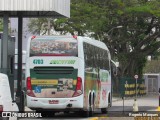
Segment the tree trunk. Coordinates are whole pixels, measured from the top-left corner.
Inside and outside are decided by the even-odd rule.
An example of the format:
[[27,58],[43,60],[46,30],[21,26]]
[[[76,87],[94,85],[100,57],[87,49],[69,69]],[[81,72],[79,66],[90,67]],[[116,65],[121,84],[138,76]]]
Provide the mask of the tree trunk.
[[130,77],[134,77],[135,73],[136,74],[140,76],[142,76],[142,74],[143,68],[146,62],[145,56],[144,58],[141,54],[141,57],[134,57],[134,55],[130,55],[130,57],[126,57],[126,61],[119,61],[120,63],[120,67],[119,65],[120,69],[120,73],[119,73],[121,77],[125,77],[123,76],[127,77],[126,76]]

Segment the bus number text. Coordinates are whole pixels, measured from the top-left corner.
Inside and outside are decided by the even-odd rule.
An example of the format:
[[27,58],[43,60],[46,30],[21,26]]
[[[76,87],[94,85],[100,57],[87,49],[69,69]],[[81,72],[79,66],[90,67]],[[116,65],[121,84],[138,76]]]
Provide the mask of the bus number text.
[[43,59],[34,59],[33,62],[35,64],[43,64]]

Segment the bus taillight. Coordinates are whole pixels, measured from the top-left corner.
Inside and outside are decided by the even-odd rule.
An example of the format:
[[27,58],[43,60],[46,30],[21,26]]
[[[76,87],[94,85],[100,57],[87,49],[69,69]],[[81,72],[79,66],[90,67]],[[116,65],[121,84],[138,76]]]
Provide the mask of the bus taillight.
[[0,113],[3,112],[3,105],[0,105]]
[[36,38],[36,36],[32,36],[31,40],[34,40],[32,39]]
[[31,90],[32,89],[31,86],[31,78],[29,77],[27,77],[27,90]]
[[77,77],[77,80],[76,89],[73,95],[73,97],[74,97],[78,96],[82,94],[82,81],[81,77]]
[[31,79],[30,77],[27,77],[27,95],[34,97],[35,97],[35,96],[32,90]]
[[74,37],[72,38],[77,39],[77,36],[75,35],[72,36]]

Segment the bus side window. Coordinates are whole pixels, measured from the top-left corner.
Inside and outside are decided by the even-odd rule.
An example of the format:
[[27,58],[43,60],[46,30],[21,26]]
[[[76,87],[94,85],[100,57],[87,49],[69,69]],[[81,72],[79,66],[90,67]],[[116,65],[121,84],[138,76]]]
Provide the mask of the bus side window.
[[93,51],[94,49],[92,45],[88,45],[88,50],[87,48],[88,52],[87,50],[89,61],[89,65],[92,69],[93,71],[94,65],[94,60]]
[[83,44],[84,48],[84,55],[85,65],[85,69],[88,70],[90,69],[88,68],[91,68],[90,64],[91,66],[90,59],[89,49],[89,45],[86,44],[86,43]]
[[84,55],[85,67],[85,69],[87,65],[88,67],[87,63],[88,65],[87,60],[87,46],[84,42],[83,47],[84,51]]

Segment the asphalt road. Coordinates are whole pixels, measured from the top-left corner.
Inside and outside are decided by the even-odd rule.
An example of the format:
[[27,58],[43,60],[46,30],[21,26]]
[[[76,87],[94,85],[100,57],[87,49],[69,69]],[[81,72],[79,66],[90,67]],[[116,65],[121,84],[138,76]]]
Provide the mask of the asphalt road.
[[[133,111],[134,98],[126,98],[124,101],[120,98],[113,98],[112,106],[109,110],[108,114],[101,114],[101,112],[100,110],[96,110],[94,116],[89,118],[86,118],[82,117],[79,115],[72,112],[73,113],[57,113],[54,118],[42,118],[45,119],[46,120],[50,119],[59,120],[63,119],[66,120],[72,120],[70,119],[77,120],[111,120],[134,120],[134,118],[133,117],[129,117],[129,114],[136,114]],[[155,114],[159,114],[160,117],[160,112],[157,112],[157,108],[159,103],[159,97],[158,95],[150,94],[152,95],[142,96],[137,98],[138,108],[139,111],[137,112],[136,113],[144,113]],[[26,120],[30,119],[31,120],[33,119],[30,118],[22,118],[20,119]],[[34,118],[34,120],[37,119],[42,119],[40,118]],[[123,105],[123,101],[124,103],[124,108]]]

